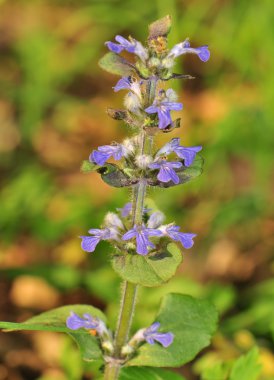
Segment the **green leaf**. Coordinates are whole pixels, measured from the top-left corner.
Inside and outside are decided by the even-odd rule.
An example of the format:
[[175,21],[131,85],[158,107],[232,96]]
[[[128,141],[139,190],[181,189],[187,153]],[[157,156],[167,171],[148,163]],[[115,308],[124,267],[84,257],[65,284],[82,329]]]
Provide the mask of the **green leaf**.
[[113,269],[125,280],[129,281],[135,284],[139,284],[143,286],[151,287],[158,286],[168,281],[172,277],[173,277],[178,267],[182,260],[182,253],[175,243],[171,243],[157,253],[152,252],[145,256],[137,254],[126,253],[125,255],[117,255],[113,257],[112,262]]
[[158,180],[156,175],[154,179],[148,179],[148,184],[152,186],[156,186],[160,187],[165,188],[171,187],[186,183],[199,176],[202,172],[203,163],[203,159],[201,156],[197,155],[192,165],[189,167],[182,166],[180,169],[175,170],[179,178],[179,183],[175,184],[171,181],[165,183]]
[[131,379],[138,380],[185,380],[185,378],[181,376],[180,375],[169,371],[157,369],[148,368],[136,367],[131,367],[126,368],[122,368],[120,375],[119,380],[133,380]]
[[66,327],[66,320],[72,310],[80,316],[84,313],[88,313],[95,317],[99,318],[105,322],[106,320],[105,316],[100,310],[89,305],[67,305],[41,314],[30,319],[22,323],[0,322],[0,328],[5,329],[6,331],[31,330],[63,332],[67,333],[75,340],[79,347],[83,359],[88,361],[97,360],[102,358],[102,353],[96,337],[92,336],[87,330],[81,329],[74,332]]
[[92,172],[98,169],[100,167],[94,163],[93,163],[88,160],[84,160],[82,163],[81,168],[81,172],[86,173]]
[[256,380],[258,379],[261,372],[261,368],[262,368],[261,364],[259,362],[259,352],[257,347],[254,347],[253,349],[249,351],[246,355],[240,357],[234,364],[232,368],[229,380]]
[[206,300],[198,300],[188,295],[174,294],[168,294],[164,298],[158,315],[155,321],[160,322],[162,332],[172,332],[174,335],[174,341],[167,349],[158,344],[150,345],[147,343],[140,347],[135,357],[128,361],[127,366],[144,366],[167,367],[178,367],[192,360],[202,349],[210,344],[210,340],[217,327],[217,321],[218,317],[215,307]]
[[109,185],[115,187],[124,187],[131,186],[136,183],[136,180],[132,179],[123,171],[116,165],[114,164],[110,164],[106,163],[104,166],[100,167],[97,171],[101,174],[102,180],[108,184]]
[[228,363],[218,362],[219,363],[215,363],[214,365],[204,369],[202,373],[202,380],[226,380],[228,377],[229,369],[229,365]]
[[148,39],[151,40],[157,39],[159,37],[166,37],[170,31],[171,27],[171,17],[168,15],[156,21],[149,25],[149,34]]
[[126,60],[117,54],[116,54],[112,52],[107,52],[99,61],[99,66],[106,71],[113,74],[121,76],[128,76],[133,74],[134,72],[134,67]]

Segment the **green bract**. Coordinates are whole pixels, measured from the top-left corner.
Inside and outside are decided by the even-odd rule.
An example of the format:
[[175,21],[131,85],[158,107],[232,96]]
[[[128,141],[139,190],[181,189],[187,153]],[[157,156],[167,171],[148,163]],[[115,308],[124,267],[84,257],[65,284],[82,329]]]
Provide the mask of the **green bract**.
[[121,76],[126,76],[131,75],[134,73],[134,69],[125,59],[114,53],[110,52],[108,52],[100,59],[99,64],[100,67],[109,73]]
[[120,375],[120,379],[119,380],[169,380],[185,380],[185,378],[175,373],[168,371],[157,369],[148,368],[136,367],[129,367],[127,368],[123,368]]
[[166,246],[155,253],[152,252],[145,256],[139,255],[135,253],[134,254],[126,253],[123,255],[115,255],[112,260],[112,264],[113,268],[123,279],[131,282],[137,284],[149,287],[159,286],[168,281],[175,273],[182,260],[182,253],[175,243],[171,243]]

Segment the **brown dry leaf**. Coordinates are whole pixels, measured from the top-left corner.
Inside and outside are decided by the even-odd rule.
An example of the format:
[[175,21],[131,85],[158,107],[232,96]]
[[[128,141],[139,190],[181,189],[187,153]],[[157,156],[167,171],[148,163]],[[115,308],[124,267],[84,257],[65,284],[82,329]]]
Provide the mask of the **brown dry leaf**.
[[14,304],[20,307],[28,307],[46,310],[57,306],[59,299],[59,295],[57,291],[45,281],[42,279],[30,276],[23,275],[16,278],[13,283],[10,294],[10,298]]

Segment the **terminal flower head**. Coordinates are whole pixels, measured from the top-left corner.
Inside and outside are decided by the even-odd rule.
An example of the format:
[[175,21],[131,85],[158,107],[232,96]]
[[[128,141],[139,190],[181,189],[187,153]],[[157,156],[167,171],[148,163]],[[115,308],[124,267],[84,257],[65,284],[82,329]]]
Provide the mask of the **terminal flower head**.
[[167,56],[169,58],[175,58],[183,54],[190,53],[198,55],[199,58],[204,62],[208,61],[210,57],[210,52],[207,45],[202,46],[197,48],[193,48],[191,47],[188,39],[187,39],[183,42],[175,45],[169,52]]
[[167,182],[171,181],[175,184],[179,184],[180,180],[177,174],[174,169],[178,169],[182,167],[183,165],[182,163],[178,161],[174,162],[170,162],[164,159],[159,159],[157,160],[151,164],[149,166],[150,169],[159,169],[159,172],[157,176],[157,179],[162,182]]
[[82,240],[81,245],[82,249],[87,252],[94,252],[95,249],[98,243],[102,240],[117,240],[118,236],[118,233],[116,229],[112,228],[107,228],[103,229],[91,229],[87,232],[94,236],[79,236]]
[[138,254],[143,255],[147,255],[148,253],[149,248],[155,248],[155,246],[149,239],[150,236],[161,236],[162,232],[159,230],[151,228],[147,228],[143,225],[139,226],[135,225],[134,228],[125,233],[122,237],[123,240],[129,240],[133,238],[137,239],[136,240],[136,250]]

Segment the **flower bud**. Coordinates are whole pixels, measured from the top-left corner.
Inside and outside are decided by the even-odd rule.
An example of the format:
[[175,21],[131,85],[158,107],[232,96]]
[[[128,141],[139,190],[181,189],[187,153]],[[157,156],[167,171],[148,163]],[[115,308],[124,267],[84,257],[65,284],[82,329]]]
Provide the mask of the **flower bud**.
[[147,223],[147,227],[150,228],[157,228],[162,225],[163,221],[164,221],[165,217],[163,213],[159,211],[155,212],[150,216],[150,217]]
[[112,354],[114,350],[114,349],[113,345],[111,341],[105,341],[103,342],[102,343],[102,347],[104,350],[105,351],[109,354]]
[[130,138],[123,140],[123,145],[128,152],[128,154],[133,154],[135,150],[135,148],[134,139],[128,139]]
[[128,344],[124,346],[123,346],[121,350],[122,357],[123,356],[127,356],[131,355],[134,351],[134,348]]
[[178,100],[178,96],[176,92],[172,89],[171,88],[167,90],[165,95],[167,95],[165,96],[169,99],[167,100],[171,102],[176,102]]
[[159,58],[155,57],[151,57],[148,62],[148,67],[156,67],[160,66],[161,62]]
[[124,229],[124,228],[123,224],[121,220],[118,216],[118,215],[112,212],[108,212],[105,217],[104,222],[107,227],[117,228]]
[[169,69],[173,67],[174,65],[174,59],[170,58],[167,58],[167,57],[163,59],[161,63],[163,68]]
[[136,163],[138,167],[142,169],[146,169],[147,168],[149,164],[151,164],[153,160],[151,156],[143,154],[144,155],[138,155],[135,160]]
[[136,113],[138,113],[141,106],[140,100],[138,96],[135,94],[131,92],[130,92],[125,96],[124,100],[124,104],[127,109],[131,112]]

